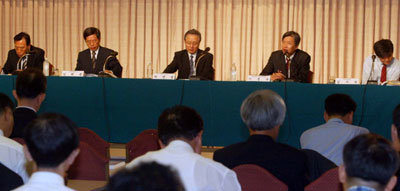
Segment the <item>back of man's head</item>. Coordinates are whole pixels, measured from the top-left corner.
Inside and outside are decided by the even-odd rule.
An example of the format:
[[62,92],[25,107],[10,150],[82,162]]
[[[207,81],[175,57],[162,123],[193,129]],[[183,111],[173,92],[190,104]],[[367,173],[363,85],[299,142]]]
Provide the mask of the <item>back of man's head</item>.
[[184,189],[183,185],[179,177],[176,172],[169,167],[161,165],[155,162],[148,163],[141,163],[133,168],[129,169],[124,169],[118,172],[110,178],[109,184],[107,186],[107,191],[183,191]]
[[[4,136],[8,137],[11,133],[13,126],[13,115],[14,105],[12,101],[6,94],[2,93],[0,93],[0,118],[1,116],[0,123],[0,128],[3,132]],[[7,115],[9,116],[4,116]]]
[[392,114],[392,116],[393,124],[396,129],[398,133],[397,135],[398,135],[400,139],[400,104],[398,105],[397,105]]
[[283,100],[278,94],[271,90],[259,90],[252,93],[242,102],[241,109],[240,113],[243,121],[249,129],[256,131],[260,131],[272,129],[277,126],[280,126],[283,122],[285,117],[286,109],[285,104]]
[[373,48],[376,55],[380,58],[387,58],[392,56],[394,48],[393,47],[393,43],[388,39],[382,39],[374,43],[374,47]]
[[26,129],[25,136],[24,138],[30,154],[32,158],[36,163],[39,168],[55,168],[67,159],[73,151],[77,149],[79,144],[79,139],[77,130],[77,126],[71,120],[64,116],[60,114],[49,113],[47,114],[43,114],[30,123]]
[[358,182],[353,179],[360,179],[367,182],[373,182],[378,184],[380,188],[384,188],[389,182],[394,175],[397,170],[399,166],[399,158],[398,154],[392,147],[389,141],[379,135],[373,134],[363,134],[354,138],[345,145],[343,152],[343,157],[345,172],[347,177],[345,182]]
[[46,92],[47,81],[45,76],[44,75],[40,70],[33,68],[29,68],[25,70],[18,74],[16,81],[16,93],[18,97],[18,98],[22,99],[23,98],[32,99],[37,97],[38,95]]
[[345,116],[345,115],[350,113],[351,112],[355,112],[356,108],[356,104],[352,98],[348,95],[344,94],[332,94],[325,99],[325,110],[328,116],[335,116],[333,115]]
[[193,140],[203,129],[203,121],[201,117],[194,109],[184,106],[175,106],[165,110],[160,116],[158,120],[158,134],[159,138],[164,145],[168,145],[172,141],[176,139],[183,139],[189,141]]

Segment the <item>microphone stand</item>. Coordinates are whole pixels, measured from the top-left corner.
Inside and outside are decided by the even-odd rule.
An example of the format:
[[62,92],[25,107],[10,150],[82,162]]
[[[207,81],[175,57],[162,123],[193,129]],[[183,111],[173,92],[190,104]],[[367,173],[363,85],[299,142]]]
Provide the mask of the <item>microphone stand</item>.
[[115,57],[118,53],[116,52],[114,52],[110,54],[106,59],[103,65],[103,71],[99,72],[98,76],[101,77],[108,77],[117,78],[117,76],[114,76],[116,75],[112,73],[112,70],[111,73],[109,73],[105,72],[105,68],[107,63],[108,63],[109,59],[114,58],[112,57],[116,58]]
[[372,65],[371,69],[370,74],[367,80],[367,84],[377,84],[377,81],[376,80],[372,80],[370,79],[372,76],[374,69],[374,62],[376,58],[376,55],[372,55]]

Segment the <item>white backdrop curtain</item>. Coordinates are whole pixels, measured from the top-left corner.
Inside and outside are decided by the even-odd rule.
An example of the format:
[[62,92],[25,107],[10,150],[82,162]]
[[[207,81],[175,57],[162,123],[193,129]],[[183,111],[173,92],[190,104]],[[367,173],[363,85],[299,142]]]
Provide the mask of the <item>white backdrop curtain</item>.
[[145,68],[149,62],[153,63],[154,72],[162,72],[166,65],[172,61],[174,52],[184,48],[183,35],[188,29],[197,28],[202,34],[201,48],[210,47],[214,57],[214,66],[216,70],[216,80],[230,80],[231,63],[236,63],[239,80],[245,80],[249,74],[259,74],[267,62],[272,51],[280,49],[281,35],[288,30],[295,30],[303,37],[299,47],[311,55],[311,69],[314,73],[314,83],[326,83],[330,77],[346,77],[361,78],[363,59],[373,53],[373,42],[383,38],[390,38],[395,46],[394,56],[399,57],[400,19],[399,0],[0,0],[1,5],[0,10],[0,65],[4,64],[7,56],[7,51],[13,48],[13,36],[23,30],[30,34],[34,45],[43,48],[46,52],[46,56],[60,71],[75,69],[78,52],[87,48],[81,34],[86,27],[94,26],[102,30],[101,45],[119,51],[119,59],[123,67],[123,78],[141,78],[145,76]]

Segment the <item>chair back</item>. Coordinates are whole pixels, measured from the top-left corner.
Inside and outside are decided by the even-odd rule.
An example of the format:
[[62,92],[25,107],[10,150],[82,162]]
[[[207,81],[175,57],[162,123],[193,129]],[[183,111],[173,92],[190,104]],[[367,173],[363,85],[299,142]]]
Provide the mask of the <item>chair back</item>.
[[80,136],[80,141],[82,141],[88,144],[89,145],[100,154],[105,157],[108,158],[109,158],[109,152],[110,144],[106,141],[104,140],[98,135],[93,131],[87,128],[78,128],[79,138]]
[[326,172],[317,179],[305,187],[305,191],[322,191],[320,190],[329,191],[343,191],[342,186],[339,180],[338,173],[338,167],[331,169]]
[[126,144],[126,163],[128,163],[137,157],[145,154],[150,151],[160,150],[160,146],[158,142],[158,131],[155,129],[149,129],[143,131],[139,134],[136,137]]
[[101,155],[94,149],[88,144],[85,142],[81,141],[79,146],[80,152],[76,158],[73,164],[72,164],[67,172],[68,175],[68,179],[89,180],[108,180],[109,170],[109,159]]
[[288,189],[287,185],[278,179],[273,175],[265,169],[257,165],[251,164],[243,164],[245,165],[240,165],[232,169],[236,172],[239,181],[241,185],[243,191],[258,191],[262,190],[275,191],[287,191]]

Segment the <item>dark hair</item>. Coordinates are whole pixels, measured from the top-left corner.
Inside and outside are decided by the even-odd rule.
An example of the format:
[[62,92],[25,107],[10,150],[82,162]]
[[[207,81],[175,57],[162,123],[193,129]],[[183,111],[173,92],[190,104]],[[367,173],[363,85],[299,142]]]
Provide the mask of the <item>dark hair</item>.
[[389,57],[393,55],[393,49],[394,51],[393,44],[389,39],[382,39],[376,42],[375,43],[373,48],[376,55],[380,58],[385,58]]
[[42,71],[39,70],[34,68],[29,68],[19,73],[16,80],[16,94],[21,98],[28,98],[32,99],[36,97],[40,94],[46,92],[47,81]]
[[167,166],[161,165],[155,162],[151,162],[147,163],[141,163],[133,168],[131,169],[124,169],[118,172],[110,178],[110,180],[107,186],[107,191],[183,191],[184,189],[182,182],[178,176],[176,171]]
[[397,105],[392,114],[392,117],[393,123],[397,130],[399,138],[400,138],[400,104],[398,105]]
[[344,94],[332,94],[325,99],[325,110],[328,115],[328,116],[337,115],[344,116],[349,113],[351,112],[355,112],[356,108],[356,104],[352,98],[348,95]]
[[27,40],[26,41],[26,45],[30,45],[31,41],[29,34],[28,34],[24,32],[20,32],[20,33],[14,36],[14,42],[19,41],[23,39]]
[[100,30],[94,27],[89,27],[85,29],[83,33],[83,36],[86,41],[86,38],[91,35],[95,34],[100,41],[101,33],[100,35]]
[[12,112],[14,108],[14,104],[10,98],[5,94],[0,92],[0,115],[4,113],[6,109],[7,108],[11,109]]
[[54,168],[66,160],[73,151],[78,148],[79,143],[79,139],[76,124],[66,117],[60,114],[50,113],[41,115],[29,124],[25,130],[25,135],[24,139],[31,155],[33,159],[39,167],[43,167]]
[[160,116],[158,120],[158,132],[159,138],[164,145],[168,145],[169,142],[175,139],[179,138],[183,138],[189,140],[193,140],[197,136],[199,132],[203,130],[203,121],[201,117],[194,109],[184,106],[174,106],[174,107],[166,109]]
[[285,33],[284,33],[282,37],[282,42],[284,39],[285,38],[289,36],[293,37],[295,42],[295,45],[298,46],[301,40],[300,36],[297,32],[293,31],[289,31]]
[[186,36],[190,34],[199,36],[199,42],[201,42],[201,33],[197,30],[195,29],[191,29],[187,31],[184,35],[184,40],[186,40]]
[[399,165],[399,158],[398,154],[392,147],[389,141],[379,135],[375,134],[363,134],[354,138],[347,143],[344,148],[343,153],[343,159],[346,173],[349,178],[355,177],[360,178],[367,181],[371,181],[378,182],[382,186],[386,185],[390,179],[398,169]]

